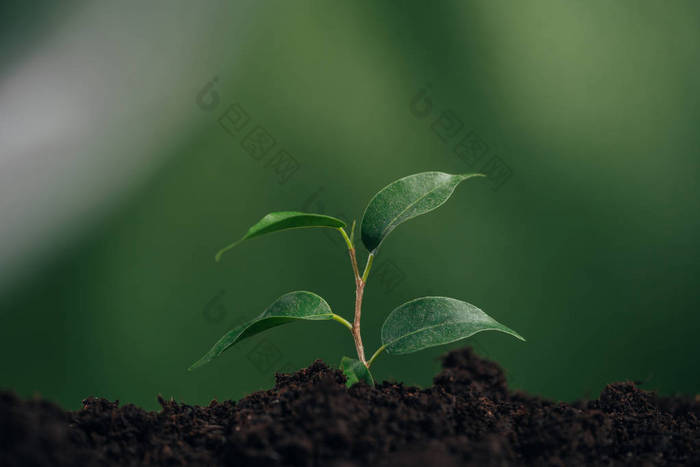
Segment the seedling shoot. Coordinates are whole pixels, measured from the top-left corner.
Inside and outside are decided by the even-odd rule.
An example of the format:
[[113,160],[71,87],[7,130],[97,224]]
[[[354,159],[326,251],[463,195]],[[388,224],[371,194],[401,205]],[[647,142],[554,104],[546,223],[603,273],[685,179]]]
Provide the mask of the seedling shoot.
[[347,233],[345,221],[325,215],[287,211],[269,213],[249,229],[243,237],[217,253],[215,261],[219,261],[225,253],[244,241],[266,234],[290,229],[317,227],[337,230],[346,243],[355,285],[355,304],[352,322],[336,313],[323,298],[309,291],[295,291],[285,294],[272,303],[261,315],[232,329],[222,336],[206,354],[191,366],[190,371],[210,362],[236,343],[276,326],[297,321],[333,320],[345,327],[352,336],[356,351],[356,358],[345,357],[341,359],[340,368],[346,376],[348,386],[361,381],[374,385],[370,369],[375,360],[383,353],[398,355],[411,353],[431,347],[451,343],[484,331],[500,331],[525,341],[518,333],[493,319],[478,307],[461,300],[445,297],[421,297],[402,304],[390,313],[381,328],[381,346],[367,358],[361,335],[361,322],[364,291],[369,279],[373,262],[386,238],[396,227],[410,219],[434,210],[446,202],[459,184],[468,179],[485,176],[481,174],[449,174],[441,172],[424,172],[402,178],[386,186],[371,199],[362,216],[360,228],[361,241],[369,252],[364,268],[359,269],[355,244],[355,221]]

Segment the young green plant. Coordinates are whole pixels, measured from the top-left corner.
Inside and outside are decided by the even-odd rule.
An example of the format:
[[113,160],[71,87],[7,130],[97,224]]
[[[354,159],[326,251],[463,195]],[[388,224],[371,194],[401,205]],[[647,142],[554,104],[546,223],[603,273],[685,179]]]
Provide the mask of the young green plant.
[[355,283],[355,297],[354,316],[352,322],[335,313],[323,298],[309,291],[296,291],[285,294],[272,303],[261,315],[232,329],[221,337],[205,355],[191,366],[192,370],[210,362],[236,343],[273,327],[300,320],[334,320],[349,330],[354,342],[357,358],[343,357],[339,366],[346,376],[348,386],[360,381],[375,384],[369,368],[383,351],[395,355],[407,354],[431,347],[450,343],[467,338],[477,333],[490,330],[503,332],[525,341],[518,333],[493,319],[480,309],[466,302],[446,297],[421,297],[403,304],[389,314],[381,329],[381,345],[367,360],[361,335],[361,321],[363,296],[375,256],[386,237],[399,225],[408,220],[436,209],[447,201],[461,182],[471,178],[485,176],[481,174],[450,174],[439,172],[424,172],[402,178],[386,186],[372,198],[364,211],[360,226],[361,240],[369,252],[364,269],[360,273],[354,241],[355,221],[347,234],[345,221],[321,214],[294,212],[275,212],[268,214],[250,228],[243,238],[217,252],[216,261],[220,261],[222,255],[243,241],[269,233],[298,228],[319,227],[336,229],[344,240],[347,247]]

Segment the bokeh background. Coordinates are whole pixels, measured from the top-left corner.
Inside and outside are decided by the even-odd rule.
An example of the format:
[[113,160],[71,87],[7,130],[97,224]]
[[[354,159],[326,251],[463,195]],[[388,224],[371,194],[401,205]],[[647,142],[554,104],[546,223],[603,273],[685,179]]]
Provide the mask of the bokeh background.
[[[189,374],[185,369],[230,327],[256,315],[282,293],[299,289],[316,291],[346,318],[351,316],[354,283],[341,239],[319,229],[278,234],[248,242],[216,264],[212,256],[270,210],[308,210],[355,219],[375,192],[398,177],[426,170],[469,172],[488,167],[501,181],[469,180],[440,210],[399,227],[384,245],[366,292],[363,332],[368,349],[378,346],[380,325],[391,309],[419,295],[447,295],[472,302],[529,338],[525,344],[500,333],[485,333],[468,341],[478,352],[503,364],[512,387],[561,400],[596,396],[606,383],[630,378],[664,394],[699,392],[700,272],[700,136],[700,5],[696,2],[514,1],[426,2],[239,1],[235,2],[2,2],[0,16],[0,387],[28,396],[39,394],[72,409],[91,394],[156,409],[156,394],[199,405],[272,386],[274,371],[302,368],[318,357],[334,365],[354,350],[351,338],[337,323],[303,323],[274,329],[233,349],[214,364]],[[427,386],[439,368],[439,355],[465,342],[401,357],[382,356],[374,368],[375,377]],[[276,143],[267,154],[249,153],[245,137],[259,125]],[[241,130],[231,130],[237,111],[249,119]]]

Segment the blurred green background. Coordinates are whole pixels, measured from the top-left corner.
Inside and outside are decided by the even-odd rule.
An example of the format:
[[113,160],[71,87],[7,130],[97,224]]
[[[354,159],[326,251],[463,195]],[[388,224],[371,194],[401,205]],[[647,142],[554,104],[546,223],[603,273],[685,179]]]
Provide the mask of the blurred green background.
[[[700,264],[700,136],[700,4],[694,2],[481,1],[473,2],[224,2],[98,5],[79,2],[1,7],[0,110],[5,127],[1,145],[2,273],[0,299],[0,386],[27,396],[37,393],[72,409],[90,394],[156,408],[156,394],[203,405],[213,398],[237,398],[272,385],[274,370],[302,368],[318,357],[333,365],[354,352],[352,340],[337,323],[305,323],[274,329],[231,350],[213,364],[192,373],[185,372],[227,329],[260,313],[275,298],[294,289],[312,290],[325,297],[337,313],[350,318],[354,294],[350,266],[340,238],[318,229],[279,234],[250,241],[215,264],[212,256],[270,210],[306,210],[355,219],[375,192],[393,180],[419,171],[469,172],[495,161],[511,176],[499,187],[486,180],[469,180],[440,210],[399,227],[384,245],[366,292],[363,332],[367,349],[377,348],[381,323],[393,308],[419,295],[446,295],[472,302],[528,338],[527,344],[497,333],[403,357],[381,356],[374,376],[428,386],[444,351],[468,344],[503,366],[513,387],[562,400],[596,396],[606,383],[629,378],[663,394],[699,392]],[[246,152],[244,138],[259,125],[275,140],[275,146],[259,161]],[[236,103],[250,118],[243,130],[229,133],[218,121]],[[283,148],[299,165],[275,164],[275,154]],[[453,127],[445,127],[444,112],[450,112]],[[23,171],[21,163],[32,160],[37,166]],[[46,143],[24,152],[38,138]]]

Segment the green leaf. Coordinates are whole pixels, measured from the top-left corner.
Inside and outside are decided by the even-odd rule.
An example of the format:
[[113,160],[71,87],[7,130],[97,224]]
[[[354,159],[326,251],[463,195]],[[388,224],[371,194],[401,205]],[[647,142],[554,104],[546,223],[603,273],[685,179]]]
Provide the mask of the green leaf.
[[265,234],[284,230],[300,228],[315,227],[341,228],[347,226],[342,220],[332,217],[319,214],[305,213],[289,211],[269,213],[249,229],[247,233],[239,240],[227,246],[218,252],[216,256],[216,262],[220,261],[222,255],[245,240],[250,239]]
[[189,370],[195,369],[208,363],[219,356],[230,347],[238,342],[271,328],[299,320],[332,320],[336,317],[327,302],[321,297],[311,292],[303,291],[295,291],[283,295],[274,302],[258,317],[231,330],[222,337],[216,343],[203,357],[192,365]]
[[526,340],[516,332],[496,321],[474,305],[456,299],[444,297],[423,297],[408,302],[393,310],[387,318],[382,327],[381,334],[382,343],[388,352],[396,355],[412,353],[426,348],[449,343],[464,339],[483,331],[491,330],[504,332],[524,341]]
[[359,360],[344,356],[342,359],[339,367],[346,377],[346,386],[350,387],[360,381],[365,381],[369,386],[374,386],[374,380],[368,368]]
[[370,201],[364,212],[361,224],[361,237],[364,244],[370,252],[375,252],[387,236],[400,224],[412,218],[429,212],[437,208],[446,202],[460,183],[470,177],[485,176],[481,174],[461,174],[454,175],[441,172],[424,172],[402,178],[390,184],[377,193]]

